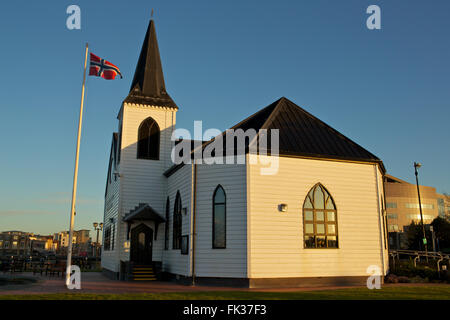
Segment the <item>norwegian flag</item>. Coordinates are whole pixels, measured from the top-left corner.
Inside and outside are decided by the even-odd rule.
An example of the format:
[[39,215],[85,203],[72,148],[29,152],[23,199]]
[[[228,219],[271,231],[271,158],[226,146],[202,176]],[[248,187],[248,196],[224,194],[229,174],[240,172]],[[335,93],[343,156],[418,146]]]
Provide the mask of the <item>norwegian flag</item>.
[[90,53],[90,66],[89,75],[102,77],[103,78],[109,80],[114,80],[118,73],[122,79],[122,77],[121,73],[118,67],[111,63],[97,56],[92,53]]

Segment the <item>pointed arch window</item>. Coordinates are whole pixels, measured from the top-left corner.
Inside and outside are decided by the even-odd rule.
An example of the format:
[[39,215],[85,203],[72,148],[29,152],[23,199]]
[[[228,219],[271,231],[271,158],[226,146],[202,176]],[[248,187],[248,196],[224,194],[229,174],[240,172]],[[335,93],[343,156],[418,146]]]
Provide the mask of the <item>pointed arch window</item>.
[[338,237],[337,212],[334,200],[324,186],[318,183],[310,190],[303,204],[303,217],[304,239],[304,248],[338,248]]
[[137,159],[144,159],[159,160],[160,133],[160,130],[158,125],[154,119],[150,117],[143,121],[140,126],[138,130],[138,134]]
[[167,198],[166,204],[165,221],[165,250],[168,250],[169,248],[169,224],[170,206],[170,200],[168,196]]
[[218,185],[215,190],[213,194],[213,228],[212,233],[213,249],[222,249],[226,248],[226,195],[224,190],[222,186]]
[[182,223],[182,217],[181,213],[182,209],[181,197],[179,191],[178,191],[176,195],[175,204],[174,203],[173,224],[173,249],[181,249],[181,243]]

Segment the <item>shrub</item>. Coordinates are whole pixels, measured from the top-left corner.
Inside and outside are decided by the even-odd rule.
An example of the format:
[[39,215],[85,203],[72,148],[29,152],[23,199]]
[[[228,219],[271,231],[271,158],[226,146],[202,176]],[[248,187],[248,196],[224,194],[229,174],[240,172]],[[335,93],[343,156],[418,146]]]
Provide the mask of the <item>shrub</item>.
[[413,278],[417,276],[424,279],[435,280],[439,280],[439,273],[435,270],[428,266],[417,265],[416,268],[412,262],[405,263],[401,263],[394,268],[391,272],[398,276],[403,277]]
[[391,273],[392,274],[387,275],[385,278],[385,283],[398,283],[398,277],[396,275]]
[[407,283],[411,282],[409,278],[405,276],[399,276],[397,279],[399,283]]

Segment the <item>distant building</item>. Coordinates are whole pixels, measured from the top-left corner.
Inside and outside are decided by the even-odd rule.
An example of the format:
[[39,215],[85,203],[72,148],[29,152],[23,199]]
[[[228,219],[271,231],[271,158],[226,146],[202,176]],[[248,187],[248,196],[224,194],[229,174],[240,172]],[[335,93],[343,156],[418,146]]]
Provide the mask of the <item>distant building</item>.
[[438,194],[437,202],[438,204],[438,216],[445,219],[450,222],[450,195],[446,194],[440,195],[442,194]]
[[6,231],[0,233],[0,256],[11,255],[29,255],[31,251],[30,233],[19,231]]
[[[90,230],[83,229],[83,230],[74,231],[72,240],[73,248],[73,255],[88,255],[92,254],[92,248],[91,239],[89,234]],[[53,238],[57,245],[57,252],[60,254],[66,254],[69,242],[69,231],[62,231],[54,234]]]
[[86,229],[82,230],[74,231],[74,237],[76,237],[76,241],[74,247],[74,252],[78,255],[88,255],[92,254],[92,245],[90,235],[90,230],[84,230]]
[[[417,188],[416,184],[412,184],[390,175],[386,174],[385,179],[387,221],[388,225],[389,239],[390,248],[407,248],[405,233],[407,228],[412,222],[421,223],[421,218],[420,214]],[[447,214],[446,209],[449,198],[436,192],[436,188],[428,186],[419,185],[421,200],[423,223],[426,225],[431,223],[438,216],[445,218]]]
[[56,250],[53,240],[53,236],[46,236],[36,235],[32,233],[25,232],[19,231],[6,231],[0,233],[0,256],[25,256],[32,255],[37,252],[41,253]]
[[31,233],[30,237],[31,247],[31,251],[32,253],[37,252],[41,253],[53,251],[53,252],[56,251],[56,247],[53,241],[53,237],[49,235],[44,236],[38,235],[32,235]]
[[[54,240],[57,244],[57,248],[56,252],[59,254],[66,254],[68,249],[69,239],[69,232],[67,231],[60,231],[62,232],[55,233],[54,236]],[[74,233],[72,240],[72,244],[76,244],[76,236]]]

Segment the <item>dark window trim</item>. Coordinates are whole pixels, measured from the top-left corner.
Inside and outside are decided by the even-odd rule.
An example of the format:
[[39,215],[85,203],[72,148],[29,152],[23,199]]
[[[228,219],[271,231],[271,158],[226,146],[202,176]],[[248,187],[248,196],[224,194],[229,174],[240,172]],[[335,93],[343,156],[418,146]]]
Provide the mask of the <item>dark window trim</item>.
[[121,120],[120,125],[120,127],[118,136],[118,140],[117,157],[117,164],[120,164],[121,157],[121,153],[122,137],[123,124]]
[[[149,117],[142,121],[138,129],[137,136],[138,134],[137,141],[137,151],[136,149],[137,154],[136,155],[137,159],[150,160],[159,160],[160,156],[160,147],[161,131],[159,126],[157,122],[151,117]],[[139,136],[142,126],[148,122],[151,121],[155,125],[158,131],[157,147],[156,148],[157,153],[156,157],[152,157],[138,154],[140,149],[139,146],[140,141]]]
[[169,231],[170,225],[169,227],[170,211],[170,199],[171,198],[167,197],[166,205],[166,209],[165,218],[166,218],[165,225],[165,239],[164,250],[169,250]]
[[182,205],[181,196],[179,191],[178,190],[175,199],[173,218],[173,244],[172,249],[176,250],[180,250],[181,248],[181,244],[182,222],[182,215],[181,213],[182,209]]
[[180,244],[181,254],[184,255],[188,255],[189,251],[189,239],[188,235],[185,235],[181,236],[181,246]]
[[111,228],[112,228],[111,233],[111,250],[114,251],[115,241],[115,223],[114,223]]
[[[339,243],[338,220],[338,210],[335,202],[331,194],[324,185],[319,182],[314,185],[308,192],[304,200],[302,209],[303,211],[303,248],[308,250],[323,249],[339,249]],[[305,204],[311,192],[316,189],[317,186],[321,188],[327,192],[333,204],[335,209],[315,209],[313,199],[310,200],[312,204],[313,208],[305,208]],[[327,224],[328,217],[327,212],[335,212],[335,222],[330,224],[335,224],[335,233],[336,239],[337,247],[328,247],[327,235],[328,231],[327,227],[328,223]],[[306,244],[305,237],[308,235],[313,235],[314,237],[321,236],[325,236],[326,247],[307,247]],[[323,223],[325,228],[325,234],[317,234],[316,229],[316,211],[324,211],[324,219]],[[305,217],[305,210],[313,211],[313,219],[312,221],[314,230],[312,234],[308,233],[307,235],[305,228],[306,228]],[[323,206],[326,207],[326,202]]]
[[[212,201],[213,214],[212,217],[212,248],[215,249],[226,249],[226,242],[227,238],[226,235],[227,227],[226,229],[227,221],[227,207],[226,202],[227,204],[227,198],[226,193],[224,188],[219,183],[215,189],[213,194]],[[215,243],[215,222],[214,224],[215,218],[215,206],[217,205],[221,205],[223,204],[224,206],[224,246],[216,246]],[[225,197],[224,202],[217,203],[215,200],[216,194],[219,189],[219,188],[223,190],[224,196]]]
[[111,243],[111,225],[110,225],[106,227],[104,233],[104,251],[110,251]]

